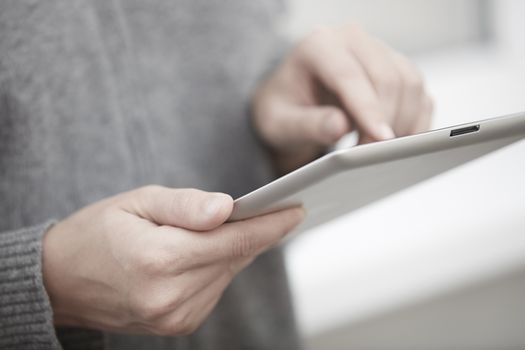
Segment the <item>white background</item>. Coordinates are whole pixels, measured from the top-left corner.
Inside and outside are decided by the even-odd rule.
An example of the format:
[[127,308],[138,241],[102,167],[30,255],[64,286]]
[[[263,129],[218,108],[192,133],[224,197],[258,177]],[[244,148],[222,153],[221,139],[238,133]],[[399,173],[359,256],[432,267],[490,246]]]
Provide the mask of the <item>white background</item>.
[[[525,141],[512,146],[379,202],[298,237],[287,246],[287,262],[299,325],[309,349],[347,348],[344,335],[337,343],[335,336],[327,337],[335,331],[358,338],[357,330],[365,321],[374,330],[374,320],[384,314],[393,314],[393,322],[402,322],[403,309],[416,305],[423,310],[425,304],[446,295],[475,284],[481,289],[499,276],[525,269]],[[525,29],[521,19],[525,13],[525,2],[513,0],[497,1],[422,1],[410,0],[394,1],[292,0],[290,4],[291,17],[283,29],[291,39],[299,38],[319,24],[337,24],[352,21],[360,22],[368,30],[409,55],[424,73],[428,88],[435,101],[434,128],[525,110]],[[381,333],[377,331],[377,339],[366,339],[358,345],[368,348],[403,348],[414,335],[389,337],[388,346],[381,342]],[[517,345],[525,349],[525,339],[519,335],[512,341],[498,335],[497,328],[485,335],[499,349],[511,348]],[[503,314],[499,322],[508,322],[508,329],[517,322],[522,322],[525,331],[525,316],[520,308]],[[476,338],[447,339],[449,348],[475,348]],[[481,301],[478,309],[496,303],[511,296],[494,293]],[[460,303],[451,319],[468,316]],[[513,301],[525,307],[525,296]],[[436,325],[429,322],[426,331],[432,332]],[[418,349],[434,347],[420,345]],[[471,327],[476,328],[475,319]]]

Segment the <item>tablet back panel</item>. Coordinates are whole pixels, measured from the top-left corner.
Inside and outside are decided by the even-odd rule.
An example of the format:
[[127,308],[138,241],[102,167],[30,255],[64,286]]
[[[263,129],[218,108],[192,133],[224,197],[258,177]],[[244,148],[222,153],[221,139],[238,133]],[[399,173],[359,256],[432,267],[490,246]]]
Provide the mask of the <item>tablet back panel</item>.
[[[231,220],[238,220],[301,204],[306,208],[308,215],[295,232],[303,231],[364,206],[382,198],[520,140],[525,136],[525,115],[519,114],[434,131],[422,134],[336,151],[236,200]],[[451,136],[454,130],[462,130],[469,127],[478,127],[477,131]]]

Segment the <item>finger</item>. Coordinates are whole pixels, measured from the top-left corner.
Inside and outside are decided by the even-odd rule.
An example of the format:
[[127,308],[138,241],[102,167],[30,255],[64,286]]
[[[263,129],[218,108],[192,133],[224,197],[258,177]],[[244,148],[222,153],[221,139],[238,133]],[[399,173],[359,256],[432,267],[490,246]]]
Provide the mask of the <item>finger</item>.
[[[305,215],[303,207],[296,207],[240,221],[227,223],[209,232],[205,235],[184,229],[167,226],[158,227],[148,245],[154,248],[145,251],[143,260],[150,262],[153,270],[163,272],[174,273],[220,262],[238,260],[242,263],[243,259],[254,257],[276,244],[288,233],[301,222]],[[232,269],[237,269],[234,265]]]
[[394,129],[397,134],[403,136],[411,134],[418,124],[421,118],[425,117],[423,110],[423,105],[425,96],[423,80],[418,70],[410,61],[400,54],[392,52],[392,58],[401,74],[402,87],[399,106],[395,120]]
[[[411,131],[410,129],[409,134],[414,134],[424,132],[429,130],[431,126],[433,109],[433,101],[429,96],[425,94],[422,104],[420,116],[417,120],[412,126]],[[369,137],[365,135],[360,135],[359,139],[358,144],[365,144],[375,141]]]
[[355,26],[350,26],[343,29],[347,36],[352,39],[347,42],[352,52],[370,80],[379,98],[381,106],[383,107],[385,121],[390,125],[392,125],[397,112],[401,93],[401,76],[396,65],[393,61],[390,48],[380,41],[368,35],[366,32]]
[[341,100],[343,104],[359,127],[359,131],[375,140],[382,140],[396,137],[390,127],[383,119],[385,114],[373,89],[365,74],[359,68],[354,68],[355,75],[352,79],[342,76],[334,76],[333,81],[327,81],[330,87],[338,96]]
[[197,231],[212,230],[225,222],[230,215],[233,208],[233,200],[228,194],[206,192],[194,189],[176,189],[157,186],[148,186],[129,192],[123,201],[123,205],[125,209],[134,213],[147,220],[153,222],[158,225],[167,225],[184,228]]
[[424,132],[429,130],[431,126],[433,110],[433,102],[431,96],[425,95],[423,99],[421,116],[415,124],[413,129],[410,131],[413,133],[417,133]]
[[216,235],[208,237],[211,244],[217,247],[217,254],[228,259],[233,258],[243,258],[256,256],[271,247],[280,242],[283,237],[287,234],[302,221],[305,215],[305,211],[301,206],[295,208],[287,209],[246,220],[226,224],[220,227]]
[[[197,235],[190,231],[179,232],[173,244],[169,244],[179,256],[179,261],[184,261],[185,268],[191,268],[221,261],[231,261],[255,256],[277,243],[298,224],[304,218],[304,208],[293,208],[241,221],[227,223],[205,235]],[[181,251],[176,246],[184,246],[185,250]]]
[[362,133],[367,134],[375,140],[380,140],[395,137],[390,127],[383,119],[384,112],[379,102],[378,97],[366,74],[358,62],[345,48],[341,42],[334,42],[330,36],[326,35],[313,44],[311,49],[304,56],[306,67],[331,91],[336,94],[349,114],[356,123]]
[[275,119],[276,123],[272,123],[274,129],[271,133],[273,136],[275,144],[279,144],[288,145],[288,147],[299,146],[306,144],[313,144],[321,146],[328,146],[333,144],[343,136],[350,130],[350,123],[347,117],[343,111],[336,107],[330,106],[284,106],[276,108]]

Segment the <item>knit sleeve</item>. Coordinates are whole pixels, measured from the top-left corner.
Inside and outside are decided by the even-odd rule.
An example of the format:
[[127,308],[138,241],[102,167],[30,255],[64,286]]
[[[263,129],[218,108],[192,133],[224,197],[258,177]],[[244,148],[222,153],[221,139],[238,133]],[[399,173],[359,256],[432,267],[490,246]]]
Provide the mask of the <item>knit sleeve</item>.
[[46,230],[51,226],[51,222],[42,225],[0,233],[0,349],[62,349],[57,339],[52,319],[52,311],[48,297],[43,285],[42,270],[42,237]]

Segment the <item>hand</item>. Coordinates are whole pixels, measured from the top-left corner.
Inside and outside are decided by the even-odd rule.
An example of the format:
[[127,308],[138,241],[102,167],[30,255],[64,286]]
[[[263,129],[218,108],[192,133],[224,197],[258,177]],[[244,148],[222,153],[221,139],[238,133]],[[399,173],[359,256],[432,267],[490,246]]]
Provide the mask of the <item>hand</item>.
[[432,110],[432,101],[425,92],[421,76],[415,66],[399,53],[395,52],[377,39],[371,37],[354,24],[340,28],[325,28],[317,30],[297,45],[276,70],[258,89],[253,100],[254,123],[261,137],[275,152],[278,163],[284,171],[288,171],[309,161],[350,131],[355,129],[359,130],[361,143],[407,135],[428,129]]
[[249,264],[259,254],[275,244],[301,220],[304,211],[300,207],[233,223],[224,223],[231,213],[233,202],[228,195],[189,189],[170,189],[157,186],[148,186],[98,202],[79,211],[50,229],[44,237],[43,258],[44,283],[53,307],[55,324],[125,332],[147,333],[163,335],[178,335],[190,333],[198,327],[212,310],[226,287],[237,273]]

